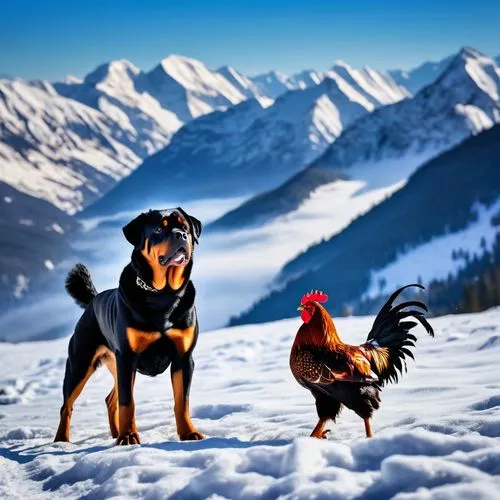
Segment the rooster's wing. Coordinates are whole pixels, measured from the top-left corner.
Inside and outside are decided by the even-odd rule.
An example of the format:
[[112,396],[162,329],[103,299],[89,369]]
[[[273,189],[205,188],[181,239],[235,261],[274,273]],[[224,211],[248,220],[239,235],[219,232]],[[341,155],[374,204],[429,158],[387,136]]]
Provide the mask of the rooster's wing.
[[317,385],[329,385],[338,382],[370,383],[379,380],[371,368],[370,362],[365,356],[361,348],[346,345],[342,351],[331,351],[327,349],[318,349],[310,348],[297,351],[292,357],[291,362],[292,372],[299,382],[310,387],[310,384]]

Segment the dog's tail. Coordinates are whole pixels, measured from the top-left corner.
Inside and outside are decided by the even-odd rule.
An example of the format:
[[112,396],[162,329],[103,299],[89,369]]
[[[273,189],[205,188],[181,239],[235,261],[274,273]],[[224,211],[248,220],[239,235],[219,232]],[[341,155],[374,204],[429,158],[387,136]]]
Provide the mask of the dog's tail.
[[76,304],[83,308],[87,306],[97,294],[97,292],[91,278],[89,271],[84,265],[79,263],[69,272],[66,278],[65,285],[66,290],[71,297],[75,300]]

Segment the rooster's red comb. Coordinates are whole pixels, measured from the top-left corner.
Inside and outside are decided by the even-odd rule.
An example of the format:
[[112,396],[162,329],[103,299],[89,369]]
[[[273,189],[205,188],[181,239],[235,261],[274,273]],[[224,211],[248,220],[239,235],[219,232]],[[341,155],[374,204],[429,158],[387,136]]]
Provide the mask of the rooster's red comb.
[[312,290],[311,291],[303,295],[303,296],[301,300],[301,305],[303,305],[307,303],[307,302],[314,301],[322,303],[322,302],[326,302],[328,299],[328,295],[326,294],[322,291],[314,290],[316,291]]

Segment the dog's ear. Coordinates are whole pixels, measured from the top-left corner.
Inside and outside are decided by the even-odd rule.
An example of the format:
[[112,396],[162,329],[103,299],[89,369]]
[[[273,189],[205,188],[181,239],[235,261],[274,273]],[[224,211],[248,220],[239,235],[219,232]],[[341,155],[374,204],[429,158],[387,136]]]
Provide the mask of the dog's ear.
[[189,216],[193,230],[193,238],[196,243],[197,243],[202,231],[202,224],[200,220],[192,216]]
[[122,228],[124,235],[128,242],[132,244],[135,247],[139,246],[142,242],[143,232],[147,219],[147,213],[142,213]]
[[198,240],[200,236],[202,231],[202,224],[200,220],[195,217],[190,215],[184,211],[181,207],[177,207],[177,209],[187,220],[190,226],[191,233],[194,241],[197,245],[199,242]]

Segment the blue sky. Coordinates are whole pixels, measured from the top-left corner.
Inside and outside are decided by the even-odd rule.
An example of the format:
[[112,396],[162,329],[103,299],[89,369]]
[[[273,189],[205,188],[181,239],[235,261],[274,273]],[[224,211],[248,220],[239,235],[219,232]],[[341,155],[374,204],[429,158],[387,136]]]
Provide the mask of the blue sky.
[[291,73],[306,68],[325,69],[337,59],[342,59],[356,66],[369,65],[381,69],[412,67],[425,60],[436,60],[458,50],[461,46],[470,45],[491,55],[500,55],[500,2],[496,0],[455,1],[441,0],[401,1],[367,0],[280,1],[196,0],[183,1],[155,0],[104,0],[98,1],[4,0],[0,9],[0,73],[29,78],[58,79],[69,73],[82,76],[103,62],[119,58],[129,59],[143,69],[149,69],[171,52],[200,59],[213,68],[228,64],[250,75],[273,69]]

